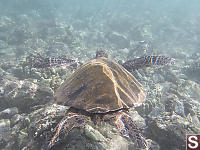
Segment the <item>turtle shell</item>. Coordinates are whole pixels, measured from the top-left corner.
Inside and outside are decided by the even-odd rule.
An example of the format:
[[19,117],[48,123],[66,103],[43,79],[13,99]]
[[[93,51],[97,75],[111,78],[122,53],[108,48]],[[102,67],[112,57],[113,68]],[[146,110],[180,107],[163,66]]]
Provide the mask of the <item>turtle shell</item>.
[[112,111],[120,110],[120,109],[133,107],[141,105],[145,99],[146,93],[144,89],[141,84],[137,81],[135,77],[123,67],[117,63],[113,61],[103,57],[104,58],[98,58],[90,61],[77,70],[57,89],[56,94],[56,98],[57,102],[61,103],[61,104],[84,110],[91,113],[106,113]]

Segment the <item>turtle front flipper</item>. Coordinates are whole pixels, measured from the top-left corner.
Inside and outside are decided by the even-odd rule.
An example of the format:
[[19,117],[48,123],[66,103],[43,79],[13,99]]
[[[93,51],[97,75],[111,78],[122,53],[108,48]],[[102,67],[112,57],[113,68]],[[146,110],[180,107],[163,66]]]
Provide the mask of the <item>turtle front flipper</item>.
[[78,67],[82,65],[82,63],[78,61],[71,59],[69,59],[65,57],[49,57],[45,58],[34,58],[33,63],[33,67],[36,68],[42,68],[57,67],[69,69],[73,69],[73,70],[78,68]]
[[151,56],[144,56],[133,60],[129,60],[122,64],[123,67],[130,71],[146,67],[148,67],[156,65],[167,65],[174,64],[175,60],[176,59],[166,56],[160,56],[155,55]]
[[120,112],[115,112],[111,114],[108,114],[104,116],[103,120],[114,126],[120,131],[121,135],[131,140],[136,146],[139,149],[147,150],[148,149],[147,144],[144,137],[142,135],[140,130],[128,114],[122,111],[118,111]]
[[57,144],[61,142],[63,141],[61,140],[65,140],[64,139],[69,133],[73,128],[77,128],[77,127],[81,128],[85,126],[85,124],[88,120],[88,117],[87,116],[76,113],[67,113],[67,114],[60,122],[56,127],[55,129],[55,133],[51,140],[50,141],[46,146],[43,147],[46,147],[42,149],[47,150],[49,150]]

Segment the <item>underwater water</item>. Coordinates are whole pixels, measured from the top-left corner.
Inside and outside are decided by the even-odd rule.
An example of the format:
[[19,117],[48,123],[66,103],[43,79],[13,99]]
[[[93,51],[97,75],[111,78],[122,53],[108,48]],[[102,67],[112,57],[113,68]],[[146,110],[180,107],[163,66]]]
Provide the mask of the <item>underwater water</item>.
[[[52,149],[75,150],[134,150],[139,145],[132,135],[135,130],[126,119],[121,116],[114,123],[105,119],[101,112],[100,118],[89,112],[84,98],[86,94],[92,108],[97,105],[102,109],[106,108],[114,113],[105,112],[108,116],[112,114],[114,119],[118,115],[119,103],[129,103],[126,97],[116,93],[112,95],[110,91],[114,89],[118,92],[121,87],[126,94],[130,95],[128,87],[131,83],[132,75],[136,78],[135,82],[136,89],[132,88],[134,94],[141,92],[141,98],[139,96],[131,97],[139,107],[130,106],[127,113],[138,129],[138,134],[145,138],[150,150],[181,150],[186,148],[186,134],[200,134],[200,4],[199,0],[92,0],[14,0],[0,0],[0,150],[29,150],[47,149],[52,143]],[[123,71],[109,65],[111,72],[107,75],[110,80],[103,80],[105,77],[101,71],[95,74],[94,68],[82,69],[82,65],[95,58],[97,51],[106,51],[109,59],[118,63],[132,74],[124,77]],[[89,91],[99,86],[105,96],[109,92],[109,100],[114,103],[109,103],[104,99],[93,100],[99,93]],[[70,116],[72,104],[82,109],[75,110],[79,115],[74,118]],[[67,96],[71,101],[64,106],[58,103],[58,99],[64,97],[64,103]],[[61,88],[62,94],[57,94],[56,91],[64,82],[69,89],[65,91]],[[84,125],[84,119],[80,119],[82,115],[90,120]],[[120,97],[120,101],[116,104],[113,97]],[[116,88],[115,84],[119,84],[120,88]],[[118,126],[114,126],[118,122],[122,123]],[[116,74],[122,75],[117,79]],[[83,101],[74,101],[78,98]],[[72,74],[78,69],[78,73]],[[105,81],[109,81],[108,87]],[[140,100],[145,102],[141,105]],[[121,76],[125,78],[123,81]]]

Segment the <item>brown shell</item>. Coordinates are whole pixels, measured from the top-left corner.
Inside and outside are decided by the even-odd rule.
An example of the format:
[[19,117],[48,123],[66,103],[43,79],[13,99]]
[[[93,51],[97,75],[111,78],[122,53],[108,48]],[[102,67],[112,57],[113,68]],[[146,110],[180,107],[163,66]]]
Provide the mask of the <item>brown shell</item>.
[[134,107],[142,104],[145,99],[146,93],[144,89],[140,83],[136,80],[134,76],[130,73],[123,67],[115,62],[110,60],[106,58],[99,58],[90,61],[77,70],[57,89],[56,94],[57,101],[65,105],[80,109],[82,109],[92,113],[105,113],[111,111],[115,111],[120,109]]

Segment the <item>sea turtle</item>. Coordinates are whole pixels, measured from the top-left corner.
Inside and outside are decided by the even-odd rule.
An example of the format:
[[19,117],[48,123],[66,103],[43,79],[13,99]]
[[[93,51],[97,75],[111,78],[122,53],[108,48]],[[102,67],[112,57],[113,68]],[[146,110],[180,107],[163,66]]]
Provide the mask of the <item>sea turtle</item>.
[[97,51],[95,59],[91,60],[84,64],[73,73],[57,90],[55,94],[56,100],[59,104],[70,106],[70,109],[66,113],[64,117],[56,127],[56,131],[54,135],[47,145],[45,149],[50,149],[55,146],[55,144],[62,140],[63,134],[66,135],[75,127],[83,127],[90,120],[96,121],[97,119],[103,121],[107,122],[112,125],[118,129],[122,136],[129,138],[131,141],[135,143],[136,147],[143,149],[147,149],[147,145],[145,139],[140,132],[140,130],[128,114],[129,108],[138,106],[142,104],[145,100],[146,94],[145,90],[142,86],[136,79],[128,70],[133,70],[154,65],[166,65],[174,63],[174,59],[169,57],[161,56],[147,56],[141,57],[137,59],[127,61],[121,65],[113,60],[108,59],[108,54],[104,51]]

